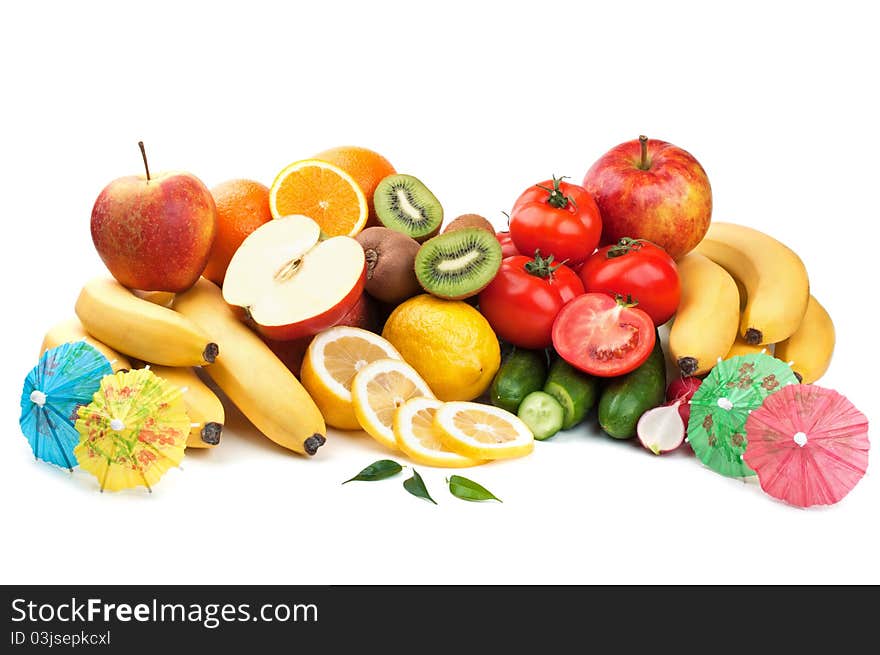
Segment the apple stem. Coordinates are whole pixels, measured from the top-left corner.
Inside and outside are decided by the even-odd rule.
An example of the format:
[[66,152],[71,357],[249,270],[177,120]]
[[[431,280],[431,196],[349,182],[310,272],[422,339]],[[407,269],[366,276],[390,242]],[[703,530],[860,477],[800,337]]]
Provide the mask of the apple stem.
[[151,180],[148,164],[147,158],[143,141],[139,141],[138,145],[140,149],[145,168],[147,181]]
[[641,154],[640,155],[640,162],[638,167],[642,170],[648,170],[650,166],[648,161],[647,154],[647,147],[648,137],[644,135],[640,135],[639,138]]

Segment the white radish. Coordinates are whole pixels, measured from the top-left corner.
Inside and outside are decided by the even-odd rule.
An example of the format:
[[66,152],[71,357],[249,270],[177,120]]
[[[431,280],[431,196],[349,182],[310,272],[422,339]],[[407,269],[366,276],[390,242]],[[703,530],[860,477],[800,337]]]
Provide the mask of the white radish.
[[675,450],[684,442],[686,431],[686,426],[679,412],[679,406],[683,401],[679,400],[670,404],[657,407],[647,411],[640,417],[637,426],[637,435],[640,442],[645,448],[658,455]]

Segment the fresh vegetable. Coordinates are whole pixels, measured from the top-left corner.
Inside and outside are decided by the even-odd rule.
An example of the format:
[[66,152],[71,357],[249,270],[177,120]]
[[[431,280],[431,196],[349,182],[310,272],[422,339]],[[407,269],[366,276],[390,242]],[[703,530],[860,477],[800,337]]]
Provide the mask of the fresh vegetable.
[[563,408],[564,414],[562,429],[567,430],[582,422],[591,408],[595,405],[599,390],[597,379],[576,369],[559,357],[552,365],[543,390],[555,398]]
[[673,403],[677,401],[681,401],[677,408],[686,426],[690,417],[690,406],[689,402],[701,384],[701,379],[694,377],[678,377],[671,382],[667,388],[666,393],[666,399],[667,403]]
[[661,404],[664,398],[665,382],[665,359],[657,338],[649,357],[639,368],[610,382],[603,391],[599,400],[598,415],[600,426],[606,434],[615,438],[626,439],[635,436],[637,423],[644,412]]
[[679,400],[671,404],[652,408],[643,413],[637,424],[637,435],[640,442],[645,448],[658,455],[677,449],[684,441],[686,431],[684,422],[678,410],[683,401]]
[[647,359],[655,343],[655,329],[648,315],[620,298],[616,299],[602,293],[587,293],[570,302],[560,311],[552,327],[552,341],[557,353],[568,363],[584,372],[602,377],[614,377],[633,371]]
[[532,257],[516,256],[505,259],[494,279],[479,295],[480,310],[499,337],[522,348],[537,349],[548,347],[552,341],[552,332],[554,321],[565,304],[583,293],[583,286],[578,276],[565,265],[554,262],[554,256],[542,257],[540,250]]
[[543,352],[520,349],[516,349],[505,358],[494,379],[490,388],[490,397],[492,404],[515,414],[523,400],[528,394],[542,389],[547,375],[546,357]]
[[520,405],[517,415],[531,430],[536,440],[545,440],[553,436],[562,429],[564,418],[564,410],[558,401],[551,395],[542,391],[535,391],[526,396]]
[[502,248],[502,257],[505,258],[522,254],[517,249],[515,244],[514,244],[509,231],[505,231],[496,233],[496,238],[499,242]]
[[586,261],[580,273],[586,292],[602,292],[614,295],[628,296],[638,303],[638,307],[650,316],[655,326],[663,325],[675,314],[680,298],[680,284],[675,262],[667,253],[653,243],[639,239],[621,238],[616,244],[601,248]]
[[593,198],[583,187],[563,181],[555,175],[552,179],[530,187],[515,201],[510,220],[510,233],[518,252],[530,255],[539,250],[546,255],[553,255],[557,261],[576,263],[584,261],[592,254],[599,242],[602,226],[599,210]]

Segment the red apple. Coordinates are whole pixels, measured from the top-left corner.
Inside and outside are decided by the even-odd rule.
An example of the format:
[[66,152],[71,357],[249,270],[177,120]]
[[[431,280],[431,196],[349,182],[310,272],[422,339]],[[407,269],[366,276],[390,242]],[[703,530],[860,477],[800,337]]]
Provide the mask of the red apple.
[[244,308],[258,330],[266,337],[276,340],[290,340],[315,334],[338,323],[355,306],[364,289],[366,265],[364,251],[357,241],[349,237],[339,236],[321,240],[319,224],[305,216],[295,215],[275,219],[259,227],[244,240],[230,261],[223,286],[223,296],[228,304]]
[[712,209],[712,197],[710,184],[704,169],[690,153],[671,144],[643,137],[621,144],[610,150],[594,163],[585,176],[583,185],[594,197],[599,206],[603,223],[601,245],[613,244],[623,237],[646,239],[660,246],[674,259],[679,259],[690,251],[702,240],[710,224]]
[[[274,353],[298,379],[300,377],[301,365],[306,351],[313,337],[312,335],[292,340],[282,341],[270,339],[262,335],[259,335]],[[371,331],[377,332],[376,317],[377,308],[373,299],[367,293],[362,293],[359,299],[349,311],[336,325],[352,326]]]
[[146,176],[126,176],[110,182],[99,194],[91,213],[91,231],[94,244],[101,258],[113,276],[124,286],[148,291],[183,292],[196,283],[205,267],[216,233],[217,215],[214,201],[207,187],[196,176],[181,172],[165,172],[150,176],[142,142],[140,144],[146,171]]
[[379,315],[378,301],[374,300],[370,295],[364,292],[347,314],[340,319],[335,325],[356,327],[376,333],[380,333],[378,326],[378,313]]

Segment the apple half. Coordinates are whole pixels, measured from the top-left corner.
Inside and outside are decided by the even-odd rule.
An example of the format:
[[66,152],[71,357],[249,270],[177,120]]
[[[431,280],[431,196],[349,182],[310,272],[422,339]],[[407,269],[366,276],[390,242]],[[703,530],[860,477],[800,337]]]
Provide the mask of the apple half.
[[245,239],[230,261],[222,289],[226,303],[243,308],[263,336],[276,340],[290,340],[313,335],[336,324],[352,309],[362,294],[366,277],[366,263],[363,249],[356,240],[342,235],[321,240],[320,226],[310,218],[299,214],[275,219],[260,226]]

